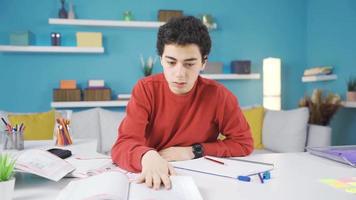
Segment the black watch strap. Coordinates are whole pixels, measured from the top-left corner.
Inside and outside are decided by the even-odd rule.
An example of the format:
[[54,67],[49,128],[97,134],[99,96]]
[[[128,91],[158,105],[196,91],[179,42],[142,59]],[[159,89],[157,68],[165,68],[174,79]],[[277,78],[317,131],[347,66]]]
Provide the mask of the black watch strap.
[[194,159],[198,158],[203,157],[204,153],[203,146],[201,144],[197,143],[195,144],[193,144],[192,149],[194,155]]

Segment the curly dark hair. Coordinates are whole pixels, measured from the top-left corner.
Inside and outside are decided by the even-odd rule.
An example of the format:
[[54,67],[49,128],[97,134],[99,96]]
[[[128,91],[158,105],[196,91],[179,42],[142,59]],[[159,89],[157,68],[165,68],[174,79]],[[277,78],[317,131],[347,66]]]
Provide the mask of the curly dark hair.
[[191,44],[195,44],[199,47],[202,58],[202,62],[205,62],[210,51],[211,47],[211,41],[207,27],[198,19],[192,16],[183,16],[185,17],[172,18],[164,25],[160,26],[157,37],[157,42],[156,46],[158,55],[162,56],[164,50],[164,46],[168,44],[186,45]]

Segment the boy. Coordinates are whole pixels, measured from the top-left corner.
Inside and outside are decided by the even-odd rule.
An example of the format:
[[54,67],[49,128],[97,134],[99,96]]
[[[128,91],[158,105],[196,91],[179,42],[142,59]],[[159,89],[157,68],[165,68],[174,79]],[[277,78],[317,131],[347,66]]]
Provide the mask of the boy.
[[[158,29],[157,49],[163,68],[163,73],[147,77],[139,81],[134,87],[131,98],[126,109],[127,113],[118,130],[119,134],[118,138],[112,149],[112,160],[123,169],[134,172],[141,172],[138,182],[145,182],[148,187],[159,188],[162,183],[168,190],[171,186],[169,176],[176,173],[168,161],[174,161],[194,159],[207,155],[223,157],[238,156],[245,156],[251,153],[253,149],[253,142],[249,126],[240,110],[236,97],[221,84],[212,80],[205,79],[199,76],[199,72],[205,68],[211,46],[211,40],[207,29],[201,21],[193,17],[183,17],[173,19]],[[219,132],[226,136],[225,140],[217,140]]]

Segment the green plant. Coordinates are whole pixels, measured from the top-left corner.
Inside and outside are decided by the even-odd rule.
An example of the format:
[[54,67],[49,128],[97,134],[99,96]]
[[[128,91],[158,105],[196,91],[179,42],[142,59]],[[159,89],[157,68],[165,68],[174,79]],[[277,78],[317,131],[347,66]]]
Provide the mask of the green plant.
[[7,154],[0,154],[0,182],[6,181],[10,180],[13,176],[14,174],[15,160],[14,160]]
[[325,96],[323,95],[323,91],[319,89],[315,89],[311,97],[307,96],[306,96],[299,101],[299,106],[302,107],[307,107],[309,110],[309,123],[319,125],[326,126],[330,124],[331,119],[333,116],[337,111],[341,105],[341,99],[339,95],[333,93],[329,93],[329,94]]
[[354,78],[350,78],[348,82],[347,81],[348,91],[351,92],[356,92],[356,77]]

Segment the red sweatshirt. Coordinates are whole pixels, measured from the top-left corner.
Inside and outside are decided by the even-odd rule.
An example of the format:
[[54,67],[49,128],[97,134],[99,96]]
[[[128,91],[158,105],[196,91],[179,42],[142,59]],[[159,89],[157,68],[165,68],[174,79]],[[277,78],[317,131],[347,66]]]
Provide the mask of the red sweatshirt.
[[[235,156],[244,156],[250,154],[253,149],[253,141],[249,126],[242,113],[239,107],[236,97],[221,84],[215,81],[206,79],[199,76],[192,90],[183,95],[177,95],[171,92],[163,74],[158,74],[140,80],[135,86],[132,92],[132,96],[129,102],[126,110],[127,114],[118,129],[118,138],[112,149],[112,160],[122,168],[132,172],[140,172],[142,167],[141,164],[141,158],[146,152],[153,149],[159,151],[166,148],[176,146],[191,146],[196,143],[201,143],[203,147],[205,155],[224,157]],[[226,139],[222,141],[216,139],[219,133],[225,134]]]

